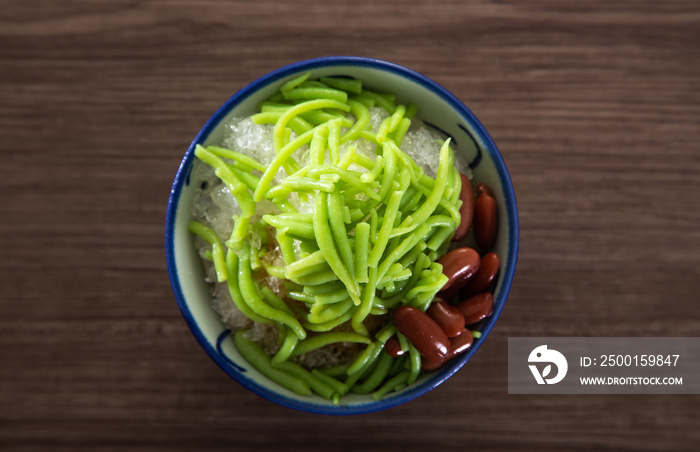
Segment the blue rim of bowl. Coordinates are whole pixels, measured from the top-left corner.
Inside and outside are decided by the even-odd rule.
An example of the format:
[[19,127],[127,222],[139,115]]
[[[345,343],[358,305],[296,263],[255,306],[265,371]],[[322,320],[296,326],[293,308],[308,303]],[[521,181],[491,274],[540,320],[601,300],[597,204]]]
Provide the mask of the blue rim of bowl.
[[[517,206],[513,187],[507,168],[494,142],[482,124],[470,110],[450,92],[432,80],[410,69],[387,61],[364,57],[348,56],[332,56],[300,61],[275,70],[259,78],[239,91],[226,101],[208,120],[191,143],[178,169],[171,189],[166,217],[165,239],[166,259],[170,281],[179,308],[192,333],[200,345],[222,370],[247,389],[269,400],[286,407],[310,413],[337,415],[362,414],[384,410],[412,400],[437,387],[461,368],[475,353],[492,330],[502,311],[511,288],[516,266],[519,244],[519,227]],[[181,191],[188,178],[196,144],[204,142],[215,127],[236,105],[262,87],[301,72],[324,68],[330,66],[359,66],[386,71],[403,77],[424,87],[451,105],[476,133],[480,143],[493,159],[502,187],[509,219],[508,258],[504,266],[505,271],[501,275],[501,286],[494,303],[494,311],[481,328],[482,335],[469,350],[424,382],[404,390],[396,395],[383,398],[378,401],[349,405],[323,405],[289,398],[268,389],[243,375],[222,357],[217,350],[219,344],[211,344],[195,321],[185,301],[178,277],[174,256],[174,224]]]

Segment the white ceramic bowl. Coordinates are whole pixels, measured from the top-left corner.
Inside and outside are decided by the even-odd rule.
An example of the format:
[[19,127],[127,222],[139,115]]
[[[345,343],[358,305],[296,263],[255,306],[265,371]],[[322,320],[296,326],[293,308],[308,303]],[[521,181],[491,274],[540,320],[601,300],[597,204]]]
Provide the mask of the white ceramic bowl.
[[[265,75],[236,93],[209,119],[196,136],[186,153],[175,177],[170,196],[166,220],[165,241],[167,264],[172,287],[180,310],[196,339],[213,360],[227,373],[245,387],[263,397],[282,405],[304,411],[325,414],[355,414],[381,410],[406,402],[426,393],[446,380],[466,363],[489,335],[503,308],[511,286],[516,264],[518,245],[518,216],[513,188],[504,162],[492,139],[474,115],[454,96],[431,80],[409,69],[384,61],[359,57],[327,57],[292,64]],[[423,373],[416,383],[378,401],[367,395],[348,394],[342,398],[340,406],[318,396],[299,396],[267,379],[241,357],[233,345],[232,338],[210,305],[210,298],[201,263],[187,226],[192,217],[188,208],[197,188],[189,179],[196,144],[208,145],[221,143],[224,126],[229,119],[254,113],[257,104],[274,94],[285,80],[311,70],[313,78],[332,75],[350,76],[361,80],[368,89],[396,94],[399,102],[417,104],[420,118],[452,137],[452,148],[467,159],[474,174],[474,181],[487,183],[493,190],[498,204],[499,228],[495,250],[501,258],[501,267],[494,293],[494,314],[484,321],[480,329],[482,335],[467,352],[452,360],[438,371]]]

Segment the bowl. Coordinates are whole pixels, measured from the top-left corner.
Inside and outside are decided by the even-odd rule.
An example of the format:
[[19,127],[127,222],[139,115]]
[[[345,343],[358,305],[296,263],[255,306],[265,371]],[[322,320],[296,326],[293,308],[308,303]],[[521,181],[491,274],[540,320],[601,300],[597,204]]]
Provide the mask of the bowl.
[[[179,308],[189,328],[203,349],[233,379],[256,394],[286,407],[312,413],[338,415],[367,413],[386,409],[415,399],[441,384],[461,368],[479,349],[496,323],[507,299],[515,271],[518,246],[518,214],[513,188],[504,162],[493,140],[472,112],[451,93],[423,75],[393,63],[362,57],[337,56],[308,60],[283,67],[263,76],[242,89],[225,102],[203,126],[190,145],[175,176],[170,195],[166,218],[165,241],[167,265],[172,288]],[[266,99],[278,90],[283,82],[310,70],[313,77],[333,75],[353,77],[363,81],[363,85],[376,91],[395,93],[400,102],[416,104],[423,120],[452,138],[452,148],[466,159],[473,172],[473,182],[484,182],[493,189],[498,205],[499,226],[495,250],[501,258],[500,271],[494,291],[494,313],[480,325],[481,336],[467,352],[451,360],[439,370],[422,374],[414,384],[376,401],[369,395],[346,394],[337,405],[319,396],[300,396],[267,379],[242,358],[234,346],[232,337],[210,305],[208,286],[205,282],[202,265],[187,226],[192,217],[189,206],[197,188],[190,180],[195,145],[217,144],[222,140],[224,124],[232,117],[253,114],[258,103]]]

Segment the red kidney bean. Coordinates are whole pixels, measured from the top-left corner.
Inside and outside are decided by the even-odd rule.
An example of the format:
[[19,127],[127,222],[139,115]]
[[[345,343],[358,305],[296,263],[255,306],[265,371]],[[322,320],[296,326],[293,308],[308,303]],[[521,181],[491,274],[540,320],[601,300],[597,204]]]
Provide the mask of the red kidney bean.
[[450,348],[449,338],[438,324],[424,312],[416,308],[404,305],[394,310],[393,317],[393,321],[396,328],[400,333],[404,334],[407,338],[426,359],[433,361],[442,361],[448,356]]
[[450,351],[448,356],[442,360],[431,360],[424,358],[422,360],[421,367],[423,370],[430,371],[435,370],[443,366],[447,362],[456,356],[468,350],[473,345],[473,334],[469,329],[465,328],[455,337],[450,339]]
[[438,361],[432,361],[424,357],[421,359],[421,363],[420,368],[427,371],[436,370],[442,367],[442,365],[446,363],[449,360],[445,359]]
[[469,298],[456,305],[457,309],[461,311],[465,318],[466,325],[471,325],[491,315],[493,311],[493,296],[489,291]]
[[464,315],[455,307],[437,298],[431,303],[431,304],[426,313],[437,322],[449,338],[455,337],[461,333],[465,325]]
[[493,252],[490,252],[482,257],[479,270],[465,287],[460,295],[465,298],[473,296],[481,293],[487,291],[493,282],[499,270],[500,260],[497,254]]
[[476,195],[477,197],[482,194],[488,194],[486,195],[493,197],[495,200],[495,196],[493,192],[489,186],[481,182],[477,184],[476,189]]
[[459,198],[462,202],[462,204],[459,210],[461,218],[460,224],[457,227],[452,239],[453,242],[460,241],[467,235],[472,223],[474,211],[474,202],[475,202],[473,189],[470,181],[466,175],[460,173],[460,175],[462,186]]
[[450,251],[437,261],[443,266],[443,274],[448,277],[448,281],[442,289],[439,295],[443,300],[451,300],[459,291],[479,270],[481,259],[477,251],[472,248],[464,247]]
[[470,348],[473,343],[473,336],[472,332],[468,328],[464,328],[462,332],[457,336],[450,339],[451,345],[451,352],[450,356],[453,357],[458,355],[464,352]]
[[497,206],[494,198],[486,194],[481,194],[477,199],[475,204],[474,221],[474,235],[477,243],[482,249],[487,250],[491,248],[495,242],[498,226]]
[[387,340],[384,346],[384,350],[390,355],[394,357],[399,357],[404,355],[406,353],[402,349],[399,341],[398,336],[394,335]]
[[421,366],[422,370],[429,371],[437,370],[438,369],[448,361],[448,359],[441,360],[437,361],[434,361],[423,358],[421,361]]

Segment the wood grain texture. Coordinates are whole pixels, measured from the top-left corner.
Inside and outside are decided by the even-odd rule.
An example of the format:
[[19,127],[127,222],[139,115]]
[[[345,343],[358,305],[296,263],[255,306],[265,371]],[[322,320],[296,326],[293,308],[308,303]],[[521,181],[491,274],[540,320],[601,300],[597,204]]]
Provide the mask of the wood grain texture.
[[[0,450],[275,450],[502,450],[643,451],[699,450],[698,396],[515,396],[507,394],[507,337],[522,336],[700,336],[700,196],[700,4],[694,1],[470,1],[345,2],[201,1],[60,1],[4,0],[0,15],[0,169]],[[513,180],[520,212],[520,257],[511,296],[493,334],[466,367],[446,383],[419,400],[380,413],[342,418],[296,413],[263,400],[232,381],[199,348],[178,312],[168,281],[163,248],[163,227],[170,185],[185,150],[203,123],[228,97],[254,79],[285,64],[312,57],[351,54],[386,59],[422,72],[454,93],[482,120],[501,150]]]

